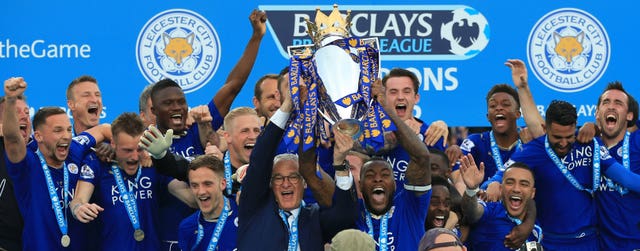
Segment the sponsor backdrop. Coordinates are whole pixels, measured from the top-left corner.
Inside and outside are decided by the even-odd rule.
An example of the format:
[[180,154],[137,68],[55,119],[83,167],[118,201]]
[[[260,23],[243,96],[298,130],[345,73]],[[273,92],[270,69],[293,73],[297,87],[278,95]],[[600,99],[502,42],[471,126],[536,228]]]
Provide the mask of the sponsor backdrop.
[[639,21],[635,18],[638,4],[633,2],[617,5],[607,1],[432,1],[425,3],[414,1],[229,1],[73,1],[29,1],[4,1],[0,6],[0,78],[4,80],[12,76],[24,76],[29,84],[28,97],[33,108],[51,105],[66,107],[65,89],[71,80],[83,74],[90,74],[97,78],[103,95],[102,121],[108,122],[124,111],[137,111],[138,95],[145,85],[163,78],[173,78],[182,85],[191,107],[208,102],[223,83],[240,56],[252,32],[248,17],[252,9],[257,8],[268,11],[268,24],[255,67],[233,107],[250,106],[255,80],[267,73],[276,73],[288,63],[286,56],[287,46],[309,43],[304,18],[315,18],[314,9],[318,6],[328,14],[333,3],[339,4],[342,11],[352,10],[352,34],[362,37],[377,37],[380,41],[382,74],[395,67],[408,68],[416,73],[421,81],[416,116],[426,121],[445,120],[449,125],[466,126],[487,126],[485,94],[494,83],[511,83],[510,71],[503,63],[510,58],[521,58],[528,64],[530,84],[540,112],[554,99],[564,99],[576,105],[580,123],[594,121],[596,98],[609,81],[621,80],[632,94],[639,96],[637,65],[636,40],[631,38]]

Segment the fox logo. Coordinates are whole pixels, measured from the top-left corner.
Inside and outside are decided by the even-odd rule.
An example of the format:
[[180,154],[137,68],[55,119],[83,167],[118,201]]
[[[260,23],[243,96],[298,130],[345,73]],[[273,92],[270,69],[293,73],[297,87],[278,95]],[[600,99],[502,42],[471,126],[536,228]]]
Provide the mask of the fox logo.
[[192,32],[185,36],[181,36],[186,32],[179,31],[181,32],[176,31],[169,33],[162,33],[162,39],[164,47],[163,51],[164,55],[161,60],[161,64],[165,70],[170,72],[187,73],[191,72],[195,69],[197,62],[195,55],[200,51],[194,45],[195,34]]
[[156,82],[161,79],[168,78],[172,79],[178,83],[185,93],[193,92],[207,84],[216,72],[219,63],[221,51],[219,37],[210,22],[201,15],[193,11],[185,9],[170,9],[154,15],[141,29],[136,45],[136,54],[138,66],[141,72],[149,82]]
[[590,47],[585,43],[585,35],[583,31],[577,33],[574,31],[570,33],[577,34],[575,35],[563,34],[556,32],[553,33],[553,42],[548,45],[554,49],[548,48],[553,56],[551,59],[552,64],[555,69],[563,71],[580,71],[587,65],[587,58],[583,54],[590,52]]
[[580,32],[577,36],[562,36],[556,32],[554,32],[553,36],[556,43],[555,52],[561,57],[565,58],[566,62],[572,62],[573,58],[579,56],[583,52],[583,48],[582,43],[584,39],[584,32]]

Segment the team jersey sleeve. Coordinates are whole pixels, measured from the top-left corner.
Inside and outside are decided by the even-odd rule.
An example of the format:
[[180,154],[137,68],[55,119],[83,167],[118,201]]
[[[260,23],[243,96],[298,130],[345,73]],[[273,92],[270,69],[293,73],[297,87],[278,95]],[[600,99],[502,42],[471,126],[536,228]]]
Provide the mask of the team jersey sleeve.
[[213,119],[212,119],[211,123],[213,130],[217,130],[222,126],[223,122],[223,118],[220,113],[212,99],[208,104],[209,111]]
[[619,163],[610,155],[608,150],[604,145],[600,145],[600,163],[602,170],[606,176],[610,178],[624,187],[632,191],[636,192],[640,192],[640,175],[637,174],[626,168]]

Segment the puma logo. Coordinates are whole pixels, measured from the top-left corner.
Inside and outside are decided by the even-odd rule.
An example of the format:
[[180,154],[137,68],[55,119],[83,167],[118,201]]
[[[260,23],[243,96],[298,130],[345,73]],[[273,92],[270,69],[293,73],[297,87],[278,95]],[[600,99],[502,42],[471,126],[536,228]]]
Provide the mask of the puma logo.
[[562,36],[558,33],[554,32],[553,36],[556,43],[555,49],[554,51],[560,56],[564,58],[567,63],[571,63],[575,57],[579,56],[583,52],[584,48],[582,44],[584,40],[584,32],[580,32],[575,36]]
[[182,65],[184,59],[190,56],[193,52],[193,43],[195,36],[193,33],[191,33],[185,37],[173,37],[163,32],[163,39],[165,46],[164,53],[169,57],[173,59],[178,65]]

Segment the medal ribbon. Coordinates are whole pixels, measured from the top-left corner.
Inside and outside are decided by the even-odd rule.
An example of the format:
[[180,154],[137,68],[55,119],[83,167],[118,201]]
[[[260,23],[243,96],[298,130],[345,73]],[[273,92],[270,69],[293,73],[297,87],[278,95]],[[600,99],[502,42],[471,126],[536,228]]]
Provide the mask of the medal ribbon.
[[[501,158],[500,151],[497,143],[494,136],[493,131],[489,131],[490,139],[490,145],[492,153],[492,156],[496,165],[496,169],[504,171],[504,164]],[[518,139],[515,148],[518,148],[521,143],[521,139]]]
[[[224,205],[223,210],[220,215],[215,227],[214,231],[211,237],[207,250],[211,251],[215,250],[226,221],[228,217],[228,213],[230,210],[230,206],[227,197],[223,196],[224,201]],[[199,222],[201,211],[198,211],[198,223],[197,238],[195,243],[191,250],[193,251],[203,238],[204,234],[203,226]]]
[[68,228],[67,219],[65,215],[67,213],[63,213],[63,207],[65,207],[65,212],[67,205],[67,194],[70,190],[69,189],[69,175],[67,167],[65,162],[63,162],[63,188],[62,192],[63,198],[63,206],[60,205],[60,200],[56,192],[55,186],[48,166],[42,154],[39,149],[36,152],[39,158],[44,174],[47,185],[48,190],[50,199],[52,203],[52,207],[56,216],[56,221],[63,236],[68,234]]
[[579,183],[549,146],[548,136],[545,136],[545,149],[548,155],[559,169],[561,172],[574,187],[579,190],[589,192],[593,197],[593,192],[597,188],[600,181],[600,148],[599,144],[597,140],[593,140],[593,161],[592,165],[593,169],[593,182],[592,189],[585,188]]
[[224,172],[227,183],[226,187],[227,195],[232,195],[232,187],[233,181],[231,178],[232,169],[230,161],[229,151],[228,149],[225,153],[223,160],[224,165],[225,169]]
[[[127,213],[132,224],[134,230],[140,230],[140,223],[138,219],[139,217],[137,209],[136,199],[133,193],[127,189],[124,183],[122,175],[119,168],[116,165],[112,165],[111,167],[113,175],[116,181],[119,191],[124,202]],[[135,180],[135,184],[137,185],[142,173],[140,166],[138,166],[136,179]]]
[[[379,246],[379,251],[386,251],[388,248],[387,244],[388,240],[387,236],[388,220],[390,211],[386,212],[380,220],[380,226],[378,242]],[[375,241],[375,237],[373,231],[373,227],[372,218],[370,212],[367,210],[365,210],[366,218],[366,222],[368,229],[368,233]]]
[[[623,140],[622,151],[622,161],[623,167],[627,169],[628,170],[630,170],[629,148],[629,141],[630,133],[627,131]],[[628,189],[618,184],[617,189],[620,194],[620,195],[624,195],[628,193]],[[611,187],[615,187],[614,183],[611,179],[607,179],[607,186],[611,188]]]

